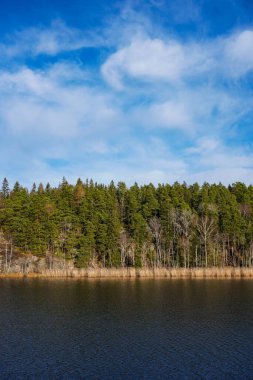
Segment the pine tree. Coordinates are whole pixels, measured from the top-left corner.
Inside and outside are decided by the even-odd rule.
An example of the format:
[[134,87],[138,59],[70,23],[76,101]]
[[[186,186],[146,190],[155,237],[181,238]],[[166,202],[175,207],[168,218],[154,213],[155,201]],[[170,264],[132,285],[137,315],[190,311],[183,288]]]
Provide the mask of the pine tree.
[[3,198],[5,198],[9,197],[10,192],[8,180],[5,178],[7,177],[5,177],[2,184],[2,194]]

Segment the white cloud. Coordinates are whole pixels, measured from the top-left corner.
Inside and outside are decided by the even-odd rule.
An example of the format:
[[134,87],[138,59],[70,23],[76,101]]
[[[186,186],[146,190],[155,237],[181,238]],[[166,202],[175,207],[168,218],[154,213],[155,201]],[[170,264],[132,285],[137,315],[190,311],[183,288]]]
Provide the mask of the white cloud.
[[184,67],[184,53],[182,47],[178,44],[174,42],[167,44],[158,39],[151,40],[153,39],[146,38],[146,39],[135,40],[128,46],[111,55],[102,67],[102,73],[107,81],[116,87],[121,87],[121,78],[126,74],[130,76],[143,78],[148,80],[151,79],[163,79],[165,78],[172,81],[179,79]]
[[42,26],[40,27],[35,27],[16,32],[15,34],[9,37],[9,41],[4,43],[0,44],[0,53],[3,58],[10,58],[22,55],[36,56],[42,54],[54,56],[65,51],[72,51],[87,47],[95,46],[99,44],[101,39],[97,36],[91,37],[86,31],[86,35],[80,30],[66,26],[61,20],[54,20],[49,27]]
[[[16,71],[0,71],[0,109],[1,135],[0,146],[1,152],[4,156],[0,163],[0,173],[13,181],[17,180],[30,186],[33,181],[49,181],[56,185],[63,175],[67,176],[73,180],[80,176],[91,176],[96,161],[103,160],[106,155],[113,152],[114,148],[110,142],[111,137],[116,137],[120,131],[120,112],[114,107],[110,95],[87,84],[83,79],[88,73],[78,66],[58,63],[43,70],[33,70],[23,66]],[[54,159],[67,161],[63,167],[54,167]],[[115,126],[115,131],[111,128]]]
[[215,133],[228,128],[239,122],[247,112],[252,108],[252,100],[245,97],[241,94],[231,94],[223,89],[213,86],[203,85],[193,88],[187,85],[182,85],[166,92],[162,91],[162,98],[168,98],[164,101],[160,102],[160,93],[157,97],[154,95],[152,101],[145,104],[139,104],[133,108],[131,116],[133,121],[138,125],[144,126],[147,130],[172,129],[182,131],[189,136],[195,136],[199,134],[207,134],[211,131]]
[[153,81],[166,81],[173,84],[180,85],[184,81],[192,79],[196,79],[206,80],[202,77],[207,75],[209,81],[218,77],[231,78],[242,76],[253,69],[253,55],[252,51],[253,41],[253,31],[249,30],[245,30],[239,33],[235,33],[228,37],[224,37],[213,40],[198,42],[184,42],[170,38],[152,38],[143,34],[134,38],[128,45],[120,48],[105,61],[102,67],[102,73],[106,81],[112,86],[118,89],[124,89],[124,80],[131,78],[137,79],[148,82]]
[[253,69],[253,30],[243,30],[242,32],[236,33],[225,40],[224,47],[224,55],[226,64],[226,68],[232,77],[239,77],[245,74]]
[[158,38],[153,39],[144,35],[134,38],[130,44],[120,49],[111,55],[104,63],[101,70],[104,77],[113,87],[120,89],[123,87],[123,81],[126,76],[148,81],[166,81],[174,83],[180,82],[185,78],[194,76],[207,71],[212,64],[212,58],[207,49],[203,50],[201,46],[194,43],[184,44],[172,39],[163,40]]
[[192,172],[186,176],[187,181],[192,182],[198,181],[202,183],[205,181],[228,184],[233,182],[240,181],[244,182],[248,184],[251,183],[251,179],[253,174],[253,155],[248,148],[246,149],[239,146],[235,147],[232,147],[228,145],[219,138],[209,137],[204,137],[199,139],[196,144],[185,151],[188,159],[193,168]]
[[191,130],[193,127],[193,115],[189,109],[188,104],[182,99],[178,101],[167,101],[163,103],[153,103],[144,107],[136,107],[136,108],[133,114],[133,120],[139,125],[143,125],[149,129],[167,128],[170,129],[179,129],[187,131]]
[[[118,117],[117,112],[110,105],[110,101],[108,96],[85,85],[81,79],[83,74],[80,68],[76,67],[72,64],[70,67],[57,64],[45,71],[35,71],[24,67],[15,73],[4,71],[0,72],[0,88],[2,88],[2,94],[0,101],[3,110],[1,116],[7,126],[15,133],[40,133],[40,135],[45,137],[50,136],[68,137],[74,135],[80,134],[80,131],[89,133],[89,128],[103,128]],[[73,75],[72,80],[76,79],[77,74],[81,75],[78,82],[71,83],[71,72]]]
[[203,154],[213,152],[220,147],[220,141],[216,138],[210,137],[212,138],[203,137],[205,138],[201,138],[196,145],[187,149],[186,151],[191,154]]

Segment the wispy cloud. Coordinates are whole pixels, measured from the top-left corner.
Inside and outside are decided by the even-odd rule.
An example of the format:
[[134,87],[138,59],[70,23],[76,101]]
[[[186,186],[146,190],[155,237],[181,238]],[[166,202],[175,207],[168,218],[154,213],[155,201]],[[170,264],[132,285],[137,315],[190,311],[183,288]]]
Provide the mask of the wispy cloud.
[[0,43],[0,53],[3,57],[10,58],[27,55],[30,56],[47,55],[54,56],[62,52],[78,50],[78,49],[95,46],[99,45],[99,37],[95,35],[91,36],[87,31],[85,33],[78,29],[66,26],[64,22],[60,20],[54,20],[49,27],[42,26],[38,26],[15,32],[14,34],[8,36],[7,41]]
[[209,138],[203,137],[197,141],[195,145],[187,149],[185,154],[189,154],[189,159],[194,166],[194,170],[190,177],[192,182],[193,180],[202,182],[204,181],[229,183],[237,181],[242,181],[250,184],[252,173],[253,175],[253,155],[248,147],[236,147],[229,146],[217,138]]

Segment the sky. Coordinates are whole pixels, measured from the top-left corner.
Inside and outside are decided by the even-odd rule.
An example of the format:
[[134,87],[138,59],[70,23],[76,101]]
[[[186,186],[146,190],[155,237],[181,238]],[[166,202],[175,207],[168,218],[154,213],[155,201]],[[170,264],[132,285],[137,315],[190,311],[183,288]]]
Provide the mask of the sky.
[[101,183],[124,181],[129,185],[134,184],[185,182],[189,184],[196,182],[223,183],[227,185],[239,181],[249,184],[253,181],[253,2],[249,0],[130,0],[122,1],[103,0],[1,0],[0,25],[0,178],[7,177],[11,185],[16,181],[27,187],[40,182],[58,185],[64,175],[71,184],[79,178],[83,179],[90,178]]

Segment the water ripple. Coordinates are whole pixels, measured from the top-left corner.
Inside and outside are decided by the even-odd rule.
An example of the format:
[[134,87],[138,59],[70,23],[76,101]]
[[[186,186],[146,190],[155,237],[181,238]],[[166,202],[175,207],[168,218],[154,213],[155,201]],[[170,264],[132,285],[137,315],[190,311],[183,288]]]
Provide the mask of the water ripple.
[[0,379],[7,379],[213,379],[249,379],[253,379],[253,281],[247,280],[173,280],[85,281],[1,280],[0,285],[1,308],[0,313]]

